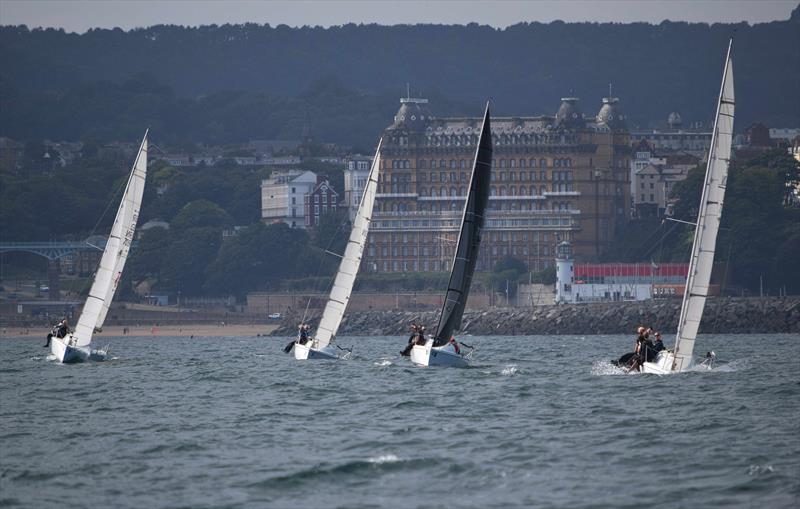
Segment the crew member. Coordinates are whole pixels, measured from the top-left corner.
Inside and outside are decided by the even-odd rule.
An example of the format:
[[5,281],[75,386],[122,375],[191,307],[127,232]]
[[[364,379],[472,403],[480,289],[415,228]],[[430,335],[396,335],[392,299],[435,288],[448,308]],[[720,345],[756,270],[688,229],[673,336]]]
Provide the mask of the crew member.
[[414,345],[424,345],[426,341],[425,340],[424,335],[425,327],[414,323],[412,323],[411,327],[412,333],[409,338],[407,346],[399,353],[403,356],[410,356],[410,353]]
[[656,353],[665,350],[666,348],[663,343],[661,333],[659,332],[655,332],[655,341],[653,347],[653,349]]

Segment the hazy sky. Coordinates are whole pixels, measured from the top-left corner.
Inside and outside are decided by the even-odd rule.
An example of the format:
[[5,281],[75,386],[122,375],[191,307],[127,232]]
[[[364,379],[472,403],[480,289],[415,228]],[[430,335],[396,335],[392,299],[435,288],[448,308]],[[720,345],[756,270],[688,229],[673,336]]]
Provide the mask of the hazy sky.
[[790,13],[798,4],[798,0],[559,0],[436,1],[428,0],[379,0],[341,1],[299,0],[295,1],[275,0],[0,0],[0,25],[25,24],[31,27],[58,27],[70,31],[83,32],[92,27],[120,27],[125,29],[161,24],[197,25],[252,22],[295,26],[310,25],[332,26],[350,22],[387,24],[426,23],[465,24],[471,22],[503,27],[522,21],[616,21],[620,22],[643,21],[657,23],[663,20],[707,22],[765,22],[788,18]]

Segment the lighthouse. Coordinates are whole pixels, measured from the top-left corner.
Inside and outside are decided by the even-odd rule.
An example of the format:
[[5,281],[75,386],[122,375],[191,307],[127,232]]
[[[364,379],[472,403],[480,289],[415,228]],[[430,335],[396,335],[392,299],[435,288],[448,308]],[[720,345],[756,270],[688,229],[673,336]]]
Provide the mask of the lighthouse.
[[557,245],[556,262],[556,292],[555,303],[559,303],[574,302],[573,294],[574,274],[574,261],[570,242],[564,241]]

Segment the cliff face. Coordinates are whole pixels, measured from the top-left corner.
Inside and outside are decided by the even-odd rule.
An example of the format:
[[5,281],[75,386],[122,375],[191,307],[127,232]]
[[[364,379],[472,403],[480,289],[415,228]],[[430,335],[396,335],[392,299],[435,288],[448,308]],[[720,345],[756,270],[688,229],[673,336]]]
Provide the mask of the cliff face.
[[[666,333],[675,333],[679,317],[681,300],[622,302],[543,306],[532,308],[500,308],[466,312],[462,324],[462,332],[476,335],[621,334],[632,334],[638,325],[646,325]],[[800,333],[800,297],[779,298],[730,298],[708,299],[699,333]],[[401,335],[409,333],[409,325],[413,322],[424,324],[431,330],[435,325],[439,311],[422,313],[399,311],[363,311],[346,314],[339,332],[339,336],[388,335]],[[288,317],[284,324],[272,334],[288,336],[294,335],[299,317]],[[307,320],[316,325],[318,315]]]

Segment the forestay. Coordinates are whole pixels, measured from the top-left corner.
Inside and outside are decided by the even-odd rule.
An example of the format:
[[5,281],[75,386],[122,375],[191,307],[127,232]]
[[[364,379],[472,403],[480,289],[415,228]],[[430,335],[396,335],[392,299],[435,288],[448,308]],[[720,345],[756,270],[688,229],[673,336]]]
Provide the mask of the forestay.
[[486,210],[489,200],[490,176],[493,152],[490,119],[489,105],[487,104],[477,148],[472,174],[468,190],[458,241],[452,266],[450,278],[434,340],[436,347],[446,343],[460,326],[477,260]]
[[372,163],[346,248],[343,256],[316,334],[317,348],[325,348],[336,335],[346,309],[361,262],[371,220],[380,170],[380,158],[381,140]]
[[147,169],[147,133],[146,131],[130,175],[95,277],[75,331],[78,346],[86,346],[90,344],[94,330],[102,327],[119,281],[132,243],[142,201]]
[[731,55],[731,43],[729,45],[707,166],[705,179],[694,238],[690,264],[677,333],[672,371],[681,371],[689,367],[691,363],[695,341],[709,289],[710,278],[714,259],[717,235],[720,224],[731,150],[734,115],[734,96],[733,73]]

